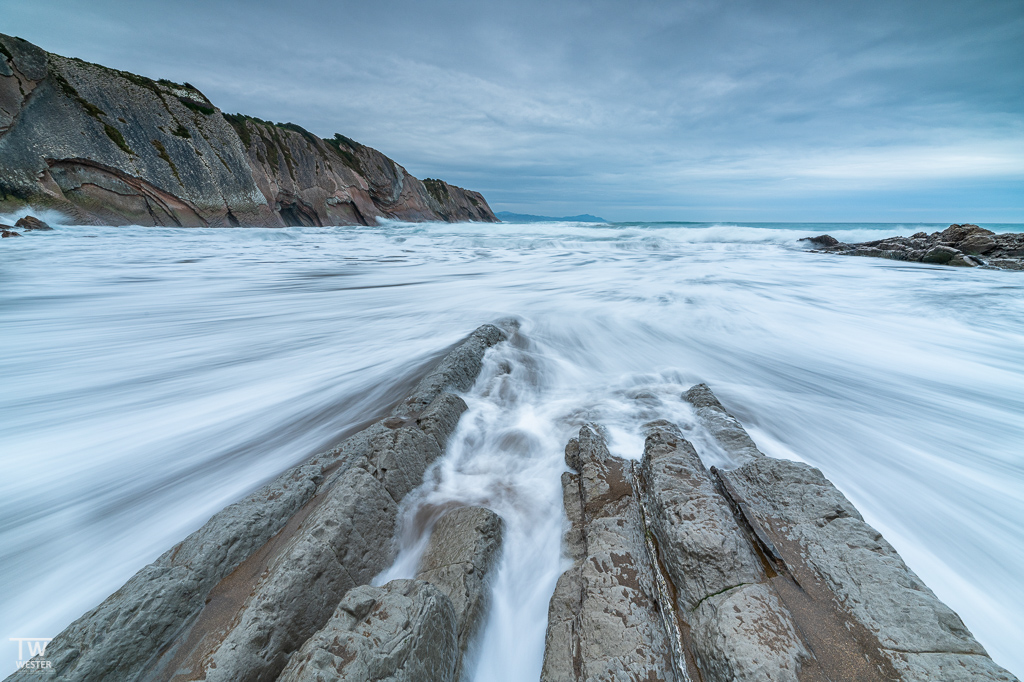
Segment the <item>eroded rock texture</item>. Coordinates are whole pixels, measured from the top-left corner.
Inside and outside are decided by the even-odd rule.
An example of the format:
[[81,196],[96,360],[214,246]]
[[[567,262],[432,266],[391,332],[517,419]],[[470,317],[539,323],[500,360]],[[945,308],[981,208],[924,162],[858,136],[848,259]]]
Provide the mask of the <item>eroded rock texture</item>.
[[544,682],[575,680],[676,680],[671,643],[657,606],[655,578],[645,545],[643,524],[635,495],[629,463],[610,455],[600,434],[593,428],[585,426],[566,448],[566,462],[579,473],[565,473],[562,478],[565,509],[571,525],[566,537],[567,551],[574,565],[559,578],[551,600],[542,678]]
[[596,427],[585,427],[566,449],[567,464],[577,472],[563,475],[565,506],[571,525],[564,542],[574,564],[560,579],[550,606],[543,679],[752,681],[1015,680],[987,656],[954,612],[940,602],[842,494],[818,470],[804,464],[765,457],[705,384],[699,384],[684,394],[704,426],[737,467],[729,470],[705,469],[696,451],[675,425],[664,421],[649,422],[642,461],[630,463],[609,456]]
[[[46,650],[57,680],[274,680],[296,650],[331,618],[342,597],[353,588],[367,583],[393,561],[393,536],[399,502],[419,482],[428,464],[440,455],[466,404],[450,391],[468,391],[480,369],[485,351],[508,336],[502,329],[486,324],[450,353],[388,417],[301,466],[289,470],[267,486],[215,515],[201,528],[130,579],[128,583],[57,636]],[[14,674],[13,680],[36,679],[25,671]]]
[[999,269],[1024,270],[1024,234],[1014,233],[998,234],[973,224],[954,224],[943,231],[930,234],[920,232],[908,237],[895,237],[854,244],[843,243],[828,235],[802,239],[816,246],[816,251],[844,255],[877,257],[897,260],[956,266],[976,267],[980,266]]
[[456,616],[459,649],[464,653],[479,629],[488,604],[489,589],[488,576],[498,560],[502,540],[503,524],[500,517],[492,511],[482,507],[463,507],[448,512],[438,520],[433,529],[416,578],[437,586],[451,600]]
[[420,181],[383,154],[340,135],[326,141],[293,124],[275,124],[240,115],[225,115],[194,86],[152,79],[49,53],[20,39],[0,34],[0,212],[29,205],[59,209],[78,223],[184,226],[260,226],[374,224],[379,216],[404,220],[497,221],[482,195],[437,180]]
[[395,580],[382,587],[362,586],[349,591],[341,601],[330,620],[295,653],[278,679],[281,682],[456,682],[459,652],[456,614],[449,599],[432,583],[416,580]]

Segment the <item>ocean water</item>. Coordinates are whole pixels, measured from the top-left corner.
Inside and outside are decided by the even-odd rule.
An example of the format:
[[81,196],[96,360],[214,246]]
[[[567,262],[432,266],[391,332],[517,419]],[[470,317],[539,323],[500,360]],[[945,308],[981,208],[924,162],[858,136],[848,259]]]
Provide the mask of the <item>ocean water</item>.
[[535,680],[539,674],[548,599],[565,561],[561,555],[563,446],[585,420],[606,425],[614,454],[636,459],[642,454],[641,423],[669,418],[686,430],[707,465],[730,463],[698,427],[680,394],[693,383],[707,381],[767,454],[816,465],[838,486],[942,599],[956,610],[997,662],[1024,676],[1024,277],[1024,274],[811,254],[796,240],[825,231],[846,242],[940,229],[945,225],[669,224],[393,224],[370,227],[259,229],[189,229],[69,226],[0,243],[0,585],[0,674],[14,671],[18,637],[52,637],[219,509],[384,412],[437,357],[481,323],[513,318],[520,326],[513,340],[491,351],[447,451],[406,503],[397,536],[399,559],[378,580],[412,574],[431,520],[450,502],[486,504],[506,521],[506,543],[493,584],[493,605],[474,652],[476,680]]

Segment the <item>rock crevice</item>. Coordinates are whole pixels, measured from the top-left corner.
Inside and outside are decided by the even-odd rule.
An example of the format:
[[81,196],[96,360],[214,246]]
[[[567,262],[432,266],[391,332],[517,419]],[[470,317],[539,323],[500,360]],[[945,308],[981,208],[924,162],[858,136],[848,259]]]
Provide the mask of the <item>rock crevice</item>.
[[[597,426],[585,427],[567,446],[566,461],[577,473],[563,474],[564,501],[570,525],[565,537],[566,552],[574,564],[560,579],[550,605],[543,679],[610,680],[658,679],[727,682],[738,680],[820,681],[947,680],[1016,680],[991,660],[956,615],[923,584],[879,533],[866,524],[852,504],[817,470],[805,464],[766,457],[706,385],[700,383],[682,396],[693,405],[696,417],[736,468],[706,470],[696,451],[675,425],[662,420],[645,424],[646,440],[642,460],[629,463],[608,455]],[[644,577],[636,582],[645,600],[634,600],[629,619],[605,628],[600,619],[626,611],[618,604],[630,594],[616,585],[610,595],[605,585],[626,575]],[[609,543],[608,518],[626,548],[601,581],[587,574],[604,565],[593,558]],[[650,658],[635,661],[617,652],[614,644],[641,634]],[[617,487],[620,475],[630,479],[631,487]]]

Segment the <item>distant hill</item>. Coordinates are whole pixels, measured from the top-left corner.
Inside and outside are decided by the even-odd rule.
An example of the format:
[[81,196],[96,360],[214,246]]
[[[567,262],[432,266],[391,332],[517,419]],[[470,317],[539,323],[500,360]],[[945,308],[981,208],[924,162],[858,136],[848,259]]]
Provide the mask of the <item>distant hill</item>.
[[520,214],[504,211],[494,213],[497,218],[503,222],[520,222],[524,223],[565,221],[566,222],[583,222],[602,223],[609,222],[602,218],[588,214],[584,214],[572,216],[560,217],[541,216],[528,214]]

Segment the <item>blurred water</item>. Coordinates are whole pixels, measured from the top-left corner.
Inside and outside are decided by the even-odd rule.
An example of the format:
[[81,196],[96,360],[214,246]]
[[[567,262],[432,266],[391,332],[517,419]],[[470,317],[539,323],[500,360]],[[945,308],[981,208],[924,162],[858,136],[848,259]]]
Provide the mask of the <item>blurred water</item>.
[[[477,679],[537,679],[548,599],[560,569],[562,447],[583,420],[598,420],[610,429],[613,453],[639,457],[641,422],[668,416],[688,430],[707,464],[721,463],[722,454],[704,439],[679,395],[690,384],[705,380],[744,423],[765,453],[814,463],[845,492],[933,589],[958,612],[998,662],[1024,674],[1024,574],[1024,275],[811,254],[800,249],[797,238],[827,232],[847,242],[946,226],[621,224],[417,225],[391,223],[377,227],[204,230],[74,227],[4,241],[0,250],[0,377],[0,582],[0,637],[51,637],[224,505],[385,410],[439,353],[481,323],[515,315],[523,325],[515,340],[492,351],[446,454],[408,504],[399,537],[405,548],[391,575],[413,572],[424,529],[451,502],[486,504],[504,517],[507,535],[489,621],[479,641]],[[0,660],[13,669],[17,646],[10,642]]]

